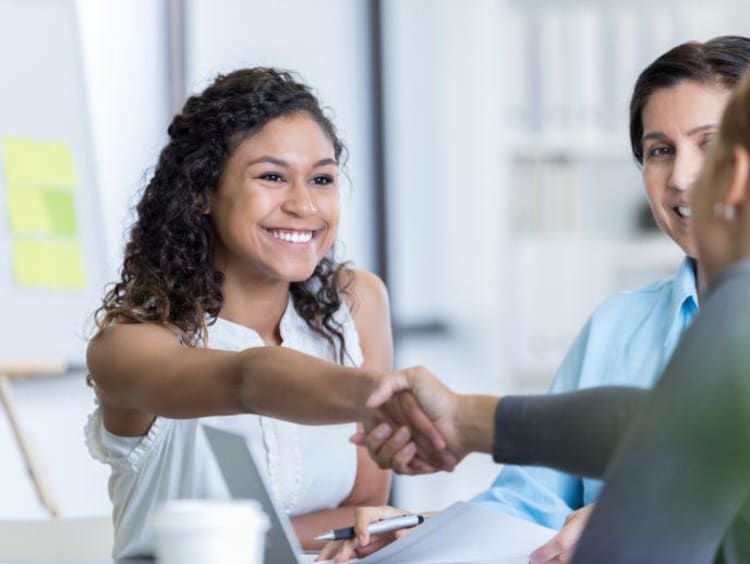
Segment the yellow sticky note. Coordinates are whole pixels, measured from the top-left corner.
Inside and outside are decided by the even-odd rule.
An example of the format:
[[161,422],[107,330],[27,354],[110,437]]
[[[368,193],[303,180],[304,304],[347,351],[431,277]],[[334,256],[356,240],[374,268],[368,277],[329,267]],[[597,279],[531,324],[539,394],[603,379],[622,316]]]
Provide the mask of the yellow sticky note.
[[14,279],[17,285],[29,287],[42,287],[64,289],[81,289],[85,287],[85,279],[82,266],[82,259],[80,249],[76,241],[40,241],[31,239],[13,238],[12,245]]
[[7,187],[21,189],[42,189],[73,190],[77,182],[71,151],[67,144],[59,142],[46,142],[23,138],[5,137],[0,144],[3,171]]
[[7,190],[7,204],[11,233],[15,235],[24,234],[53,235],[74,236],[76,232],[76,226],[73,193],[52,190],[27,190],[12,188]]

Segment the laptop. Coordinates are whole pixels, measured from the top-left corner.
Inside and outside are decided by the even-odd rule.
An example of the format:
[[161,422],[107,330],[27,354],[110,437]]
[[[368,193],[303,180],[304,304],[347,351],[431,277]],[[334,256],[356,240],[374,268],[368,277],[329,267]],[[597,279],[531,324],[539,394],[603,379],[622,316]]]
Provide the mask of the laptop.
[[[528,553],[551,538],[557,532],[490,509],[478,504],[459,502],[439,513],[409,535],[360,560],[350,560],[359,564],[383,564],[396,562],[443,563],[517,563],[528,562]],[[244,436],[205,425],[202,425],[232,497],[256,499],[269,518],[271,527],[266,538],[264,562],[268,564],[305,564],[313,562],[316,554],[303,554],[288,517],[279,510],[271,495],[263,474],[259,472]],[[488,545],[487,538],[499,531],[506,532]]]
[[271,494],[264,475],[260,473],[244,436],[206,425],[202,426],[232,497],[240,499],[256,499],[270,520],[270,528],[266,536],[264,562],[276,564],[299,564],[312,561],[313,557],[305,557],[288,517],[277,506]]

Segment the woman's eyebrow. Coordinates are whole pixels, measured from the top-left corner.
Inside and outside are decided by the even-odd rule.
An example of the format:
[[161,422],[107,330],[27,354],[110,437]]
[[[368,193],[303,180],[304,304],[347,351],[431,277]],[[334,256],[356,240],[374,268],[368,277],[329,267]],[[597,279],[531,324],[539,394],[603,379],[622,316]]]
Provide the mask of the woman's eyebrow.
[[687,132],[688,135],[693,135],[693,134],[710,130],[718,129],[719,125],[718,123],[710,123],[704,125],[698,126],[692,129]]
[[667,139],[667,137],[664,133],[660,132],[651,132],[644,134],[642,137],[642,142],[645,142],[651,140],[662,140]]
[[287,167],[288,163],[282,159],[276,157],[270,156],[261,156],[247,163],[247,166],[249,166],[260,163],[265,162],[279,166],[283,167]]
[[[269,156],[261,156],[247,163],[247,166],[251,166],[260,163],[269,163],[277,166],[284,167],[290,166],[288,162],[277,157]],[[313,163],[313,167],[318,167],[328,165],[338,166],[338,162],[332,158],[325,158]]]
[[[716,129],[719,127],[718,123],[710,123],[697,126],[687,131],[687,135],[690,136],[702,132]],[[668,138],[668,136],[662,132],[656,131],[658,132],[651,132],[644,134],[642,138],[642,142],[650,140],[663,140]]]

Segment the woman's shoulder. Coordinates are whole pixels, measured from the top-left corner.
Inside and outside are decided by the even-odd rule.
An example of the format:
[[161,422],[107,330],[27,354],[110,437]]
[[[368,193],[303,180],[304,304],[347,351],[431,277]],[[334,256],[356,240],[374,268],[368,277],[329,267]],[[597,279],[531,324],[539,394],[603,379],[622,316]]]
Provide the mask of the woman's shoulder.
[[180,347],[180,340],[176,332],[162,325],[154,323],[120,323],[110,325],[99,330],[89,342],[87,349],[87,365],[93,376],[109,373],[107,367],[116,366],[121,359],[127,359],[144,352],[160,348],[175,348]]
[[107,349],[123,346],[127,347],[136,345],[142,341],[148,342],[179,343],[179,338],[176,331],[162,324],[147,322],[141,323],[115,323],[99,329],[89,342],[89,350]]
[[339,281],[346,305],[355,321],[363,315],[367,316],[379,311],[389,311],[389,301],[387,289],[381,278],[374,273],[364,270],[348,269],[339,274]]
[[345,302],[348,307],[356,329],[364,359],[367,364],[385,370],[389,369],[392,358],[392,340],[390,324],[390,310],[387,290],[385,285],[379,277],[373,273],[361,270],[351,270],[347,272],[348,284],[344,292]]

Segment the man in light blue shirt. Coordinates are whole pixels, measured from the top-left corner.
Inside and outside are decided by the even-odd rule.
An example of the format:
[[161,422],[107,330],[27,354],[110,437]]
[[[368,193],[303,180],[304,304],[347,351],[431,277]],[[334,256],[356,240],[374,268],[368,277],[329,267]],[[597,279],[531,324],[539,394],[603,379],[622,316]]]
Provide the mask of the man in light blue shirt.
[[[652,388],[671,357],[682,334],[692,321],[698,309],[694,261],[686,257],[675,276],[640,289],[615,295],[598,307],[578,336],[557,372],[550,393],[557,393],[605,385],[623,385]],[[505,466],[489,489],[477,496],[473,501],[546,526],[559,529],[570,512],[595,501],[603,487],[599,480],[582,479],[545,468]]]

